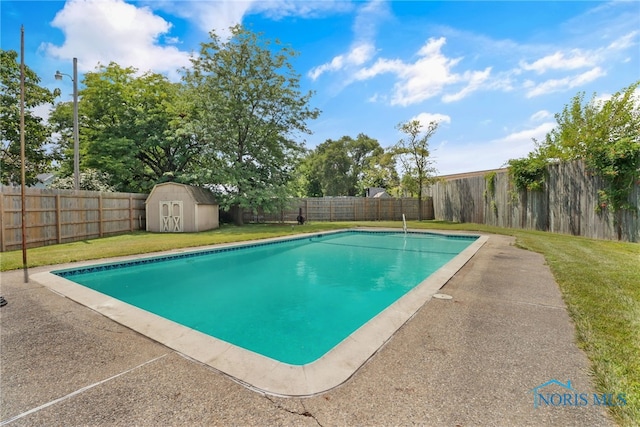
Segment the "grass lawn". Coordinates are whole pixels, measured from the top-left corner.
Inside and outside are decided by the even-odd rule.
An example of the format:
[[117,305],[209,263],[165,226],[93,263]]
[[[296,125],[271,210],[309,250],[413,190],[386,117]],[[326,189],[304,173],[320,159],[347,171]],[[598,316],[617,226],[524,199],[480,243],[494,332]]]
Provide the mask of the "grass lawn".
[[[629,426],[640,425],[640,244],[605,241],[541,232],[499,228],[475,224],[458,224],[436,221],[408,222],[409,228],[481,231],[514,236],[519,247],[543,254],[555,277],[577,329],[577,342],[590,358],[596,387],[600,393],[626,393],[627,406],[611,408],[611,412],[620,425]],[[359,226],[401,227],[401,222],[334,222],[308,224],[301,227],[288,224],[259,224],[240,227],[226,226],[214,231],[190,234],[156,234],[141,232],[118,236],[31,249],[27,252],[29,267],[153,252],[174,249],[249,240]],[[22,268],[22,251],[3,252],[0,266],[2,271]]]

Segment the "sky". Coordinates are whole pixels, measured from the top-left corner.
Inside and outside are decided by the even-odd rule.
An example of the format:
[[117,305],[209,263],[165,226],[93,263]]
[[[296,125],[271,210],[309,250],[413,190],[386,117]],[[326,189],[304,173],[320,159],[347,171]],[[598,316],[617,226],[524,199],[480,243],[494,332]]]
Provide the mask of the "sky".
[[[605,99],[640,79],[640,1],[443,1],[337,1],[267,0],[223,1],[161,0],[127,1],[120,0],[0,1],[1,49],[20,51],[20,27],[24,25],[25,63],[38,74],[44,87],[62,89],[62,101],[72,100],[72,79],[54,80],[56,70],[71,75],[73,57],[78,58],[79,83],[84,73],[109,62],[164,74],[172,81],[180,81],[181,71],[213,31],[223,38],[229,35],[229,26],[239,23],[269,39],[277,39],[300,53],[292,61],[303,93],[314,91],[310,105],[322,111],[319,118],[308,123],[313,134],[305,136],[305,146],[310,149],[329,139],[366,134],[388,148],[404,136],[396,129],[399,123],[416,119],[425,125],[434,120],[440,124],[429,142],[438,173],[443,175],[504,167],[509,159],[524,157],[557,125],[554,117],[579,92]],[[37,113],[46,117],[51,106],[42,107]]]

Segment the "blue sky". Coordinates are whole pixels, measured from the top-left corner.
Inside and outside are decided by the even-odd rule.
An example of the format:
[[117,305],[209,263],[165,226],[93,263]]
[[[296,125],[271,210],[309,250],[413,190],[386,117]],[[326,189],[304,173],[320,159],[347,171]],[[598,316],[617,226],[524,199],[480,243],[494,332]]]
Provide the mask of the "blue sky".
[[228,27],[239,22],[271,39],[278,39],[300,52],[293,65],[301,77],[301,90],[314,90],[313,105],[323,111],[319,119],[308,123],[313,132],[304,143],[309,149],[326,140],[365,133],[387,148],[402,137],[395,128],[398,123],[415,118],[424,122],[439,120],[439,129],[430,141],[435,164],[441,175],[502,167],[508,159],[524,156],[534,148],[533,138],[540,140],[555,126],[554,116],[579,92],[605,98],[640,79],[640,1],[597,2],[593,1],[526,2],[516,1],[319,1],[284,0],[232,1],[151,0],[147,1],[98,0],[40,1],[1,1],[1,49],[20,51],[20,25],[25,27],[25,62],[41,76],[43,86],[63,89],[62,100],[71,100],[71,80],[54,81],[55,70],[72,74],[72,57],[78,57],[79,75],[111,60],[125,66],[162,73],[177,82],[180,68],[189,64],[188,56],[197,51],[211,29],[223,36],[228,34]]

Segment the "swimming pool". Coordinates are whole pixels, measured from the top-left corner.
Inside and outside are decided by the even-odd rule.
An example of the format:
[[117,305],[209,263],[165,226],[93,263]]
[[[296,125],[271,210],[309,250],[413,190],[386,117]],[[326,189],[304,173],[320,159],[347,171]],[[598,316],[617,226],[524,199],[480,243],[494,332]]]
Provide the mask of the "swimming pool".
[[[339,372],[342,382],[383,344],[442,284],[423,287],[434,278],[424,279],[448,265],[456,270],[485,242],[478,236],[449,236],[431,233],[402,233],[387,231],[343,231],[213,248],[209,250],[52,271],[56,290],[64,294],[73,288],[74,299],[88,299],[85,304],[120,322],[257,388],[276,394],[298,395],[313,394],[336,385],[326,381],[327,361]],[[409,294],[418,294],[417,300],[406,298]]]

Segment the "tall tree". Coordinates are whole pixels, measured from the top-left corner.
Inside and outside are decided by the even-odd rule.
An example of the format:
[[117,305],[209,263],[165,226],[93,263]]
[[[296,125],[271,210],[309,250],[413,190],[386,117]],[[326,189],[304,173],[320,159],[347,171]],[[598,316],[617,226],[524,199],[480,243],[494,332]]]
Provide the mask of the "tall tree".
[[352,168],[352,161],[348,153],[347,142],[351,140],[349,137],[344,137],[338,140],[328,140],[316,147],[313,163],[313,170],[318,178],[321,185],[323,196],[349,196],[354,195],[355,189],[355,181],[350,173]]
[[384,152],[378,141],[361,133],[354,139],[349,136],[344,136],[337,140],[327,140],[309,153],[303,165],[309,196],[352,196],[364,194],[366,179],[371,168],[375,167],[371,160],[378,158]]
[[[85,73],[79,106],[81,169],[95,169],[107,174],[110,178],[109,184],[121,191],[148,191],[154,184],[167,180],[188,181],[188,177],[198,149],[196,142],[184,129],[185,107],[181,97],[180,86],[170,82],[162,75],[148,72],[139,76],[138,70],[132,67],[123,68],[114,62],[107,66],[99,65],[94,72]],[[69,103],[58,103],[52,114],[50,120],[61,136],[59,153],[62,158],[61,175],[70,174],[72,158],[71,124],[72,113]]]
[[294,70],[290,61],[297,53],[277,41],[273,42],[240,26],[231,27],[231,38],[223,42],[214,32],[210,32],[210,41],[202,43],[199,56],[192,60],[192,68],[187,70],[184,79],[194,106],[190,132],[201,142],[201,172],[198,178],[202,184],[212,184],[217,188],[222,205],[232,209],[235,224],[242,224],[243,209],[276,209],[290,193],[290,181],[295,158],[302,152],[302,144],[295,140],[302,134],[310,133],[305,121],[318,117],[319,111],[308,106],[312,93],[302,94],[299,88],[300,77]]
[[369,176],[371,169],[376,167],[376,160],[384,160],[380,157],[384,152],[378,141],[360,132],[355,140],[350,140],[347,147],[352,163],[352,167],[350,171],[350,175],[355,183],[355,190],[353,195],[364,195],[365,188],[370,186],[366,184],[366,177]]
[[317,156],[314,150],[310,150],[305,152],[301,160],[297,165],[294,171],[294,178],[296,181],[296,190],[295,195],[299,197],[322,197],[323,195],[322,182],[319,173],[318,163],[315,161]]
[[422,220],[422,195],[425,187],[431,184],[435,177],[436,171],[433,160],[430,158],[429,141],[438,128],[438,122],[433,121],[428,124],[423,134],[422,130],[423,126],[418,120],[412,120],[408,122],[400,123],[396,128],[407,136],[400,140],[394,147],[394,153],[400,161],[404,172],[403,181],[408,180],[413,181],[418,200],[418,219]]
[[[74,182],[73,175],[74,171],[73,156],[73,120],[74,116],[73,105],[73,101],[67,102],[59,102],[55,104],[49,115],[48,121],[51,132],[57,136],[56,141],[52,149],[52,154],[58,165],[56,172],[57,177],[70,178],[72,183]],[[81,153],[84,145],[80,134],[80,149]],[[80,161],[85,157],[80,153]]]
[[[20,65],[17,60],[19,54],[12,50],[0,50],[0,141],[1,145],[0,158],[0,176],[2,184],[16,184],[21,181],[20,114]],[[52,158],[46,151],[45,144],[49,141],[50,131],[42,118],[35,115],[33,109],[40,106],[53,103],[54,93],[43,87],[39,86],[40,79],[34,71],[25,65],[25,109],[24,113],[25,127],[25,177],[27,186],[35,183],[37,174],[47,171],[51,163]]]
[[399,193],[400,180],[396,166],[396,158],[392,149],[388,149],[381,152],[377,152],[368,159],[368,163],[364,170],[362,181],[362,188],[375,187],[385,188],[389,194],[394,194]]

